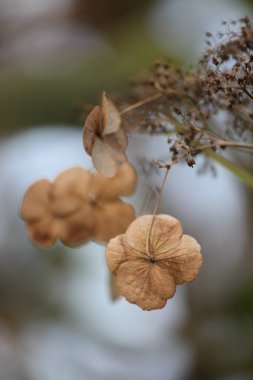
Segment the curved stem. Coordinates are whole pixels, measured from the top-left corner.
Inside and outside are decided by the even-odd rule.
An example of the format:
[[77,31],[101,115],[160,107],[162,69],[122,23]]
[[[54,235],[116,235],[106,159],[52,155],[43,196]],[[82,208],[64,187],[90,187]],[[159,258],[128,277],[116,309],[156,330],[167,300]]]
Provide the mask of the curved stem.
[[129,112],[146,104],[156,100],[163,96],[162,95],[157,93],[152,96],[143,100],[133,104],[127,107],[119,113],[122,115],[123,115],[128,112]]
[[219,146],[234,147],[249,149],[253,149],[253,144],[249,143],[238,142],[234,141],[218,140],[217,142]]
[[170,167],[171,166],[167,166],[166,169],[164,177],[159,192],[155,207],[154,209],[151,223],[148,236],[148,255],[151,259],[154,258],[154,254],[151,248],[151,236],[154,223],[156,214],[160,203],[161,198],[166,182],[168,175]]

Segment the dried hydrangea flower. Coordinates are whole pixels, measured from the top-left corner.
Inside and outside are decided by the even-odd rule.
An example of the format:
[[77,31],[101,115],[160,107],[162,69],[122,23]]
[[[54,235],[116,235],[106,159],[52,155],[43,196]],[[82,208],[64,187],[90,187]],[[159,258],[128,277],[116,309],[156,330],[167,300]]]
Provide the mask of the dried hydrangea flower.
[[198,273],[202,262],[201,247],[193,237],[183,234],[182,226],[178,220],[168,215],[146,215],[138,218],[131,223],[126,232],[110,240],[106,250],[106,256],[108,265],[111,272],[116,275],[119,292],[130,302],[135,304],[146,310],[160,309],[165,306],[167,300],[173,296],[176,290],[176,285],[193,280]]
[[[48,248],[53,246],[58,238],[65,244],[71,246],[77,245],[82,243],[88,239],[96,240],[100,242],[106,242],[111,238],[125,231],[128,226],[134,219],[134,211],[131,205],[122,202],[119,198],[122,195],[128,195],[133,192],[136,184],[136,172],[130,164],[126,163],[122,167],[113,178],[107,178],[99,174],[93,174],[84,169],[76,167],[65,171],[58,176],[54,183],[44,180],[38,181],[29,188],[25,194],[21,209],[21,215],[28,225],[27,227],[28,235],[35,244],[43,248]],[[122,188],[125,181],[126,186],[124,192]]]
[[114,176],[119,167],[126,161],[125,149],[126,150],[128,143],[126,134],[121,127],[121,117],[119,112],[113,103],[107,99],[105,93],[102,94],[102,107],[97,106],[91,111],[86,120],[83,130],[83,143],[85,150],[92,158],[93,165],[99,173],[109,177]]

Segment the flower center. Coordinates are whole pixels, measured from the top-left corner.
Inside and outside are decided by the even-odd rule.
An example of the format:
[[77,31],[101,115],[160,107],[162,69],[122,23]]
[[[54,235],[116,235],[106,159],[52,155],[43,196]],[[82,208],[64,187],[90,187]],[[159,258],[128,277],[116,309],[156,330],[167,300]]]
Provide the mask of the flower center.
[[89,198],[91,206],[95,207],[98,203],[98,201],[96,195],[94,193],[90,193],[89,196]]

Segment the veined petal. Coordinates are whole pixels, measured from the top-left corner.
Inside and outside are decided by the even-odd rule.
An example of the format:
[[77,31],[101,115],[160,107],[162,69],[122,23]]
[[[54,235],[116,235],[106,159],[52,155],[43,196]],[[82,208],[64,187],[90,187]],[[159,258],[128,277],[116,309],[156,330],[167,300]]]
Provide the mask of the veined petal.
[[183,231],[181,223],[175,218],[169,215],[156,215],[155,218],[153,227],[151,233],[151,245],[157,259],[163,257],[164,253],[166,256],[166,252],[170,252],[179,244]]
[[92,155],[92,161],[95,168],[98,172],[106,176],[110,177],[114,176],[120,165],[117,162],[117,161],[113,155],[112,152],[106,142],[97,137],[93,146]]
[[133,261],[128,261],[120,265],[117,275],[117,283],[120,293],[130,302],[138,305],[144,310],[148,310],[159,309],[165,306],[167,299],[172,298],[176,290],[176,286],[173,278],[165,268],[162,268],[155,264],[150,263],[144,260],[137,260]]
[[103,139],[113,151],[121,152],[121,153],[125,152],[126,149],[128,145],[128,139],[126,134],[122,128],[120,128],[117,132],[104,136]]
[[125,235],[121,234],[111,239],[108,244],[105,253],[106,258],[109,270],[114,274],[116,274],[118,269],[119,269],[120,264],[124,262],[126,258],[125,255],[125,251],[124,244],[122,240],[124,236]]
[[135,216],[133,207],[130,205],[118,200],[113,202],[104,202],[98,205],[94,210],[94,214],[96,222],[96,228],[94,234],[94,239],[100,242],[107,242],[112,238],[125,232],[130,223],[134,220]]
[[88,116],[85,123],[83,130],[83,145],[85,150],[88,155],[91,155],[96,136],[100,133],[100,108],[101,107],[97,106],[92,109],[92,110]]
[[104,92],[102,96],[101,125],[102,129],[101,131],[103,136],[117,132],[120,127],[121,121],[121,117],[119,112],[115,105],[106,97],[105,93]]
[[162,261],[160,265],[166,267],[175,280],[176,284],[181,284],[185,282],[192,281],[197,275],[202,264],[201,248],[197,241],[192,237],[187,235],[183,235],[178,246],[168,255],[164,256]]
[[134,220],[134,221],[129,227],[126,233],[126,240],[130,247],[134,247],[136,251],[137,250],[144,253],[145,252],[147,256],[153,255],[157,259],[158,259],[168,252],[170,252],[173,248],[179,244],[180,238],[182,235],[182,226],[178,220],[168,215],[159,215],[155,216],[151,215],[144,215]]

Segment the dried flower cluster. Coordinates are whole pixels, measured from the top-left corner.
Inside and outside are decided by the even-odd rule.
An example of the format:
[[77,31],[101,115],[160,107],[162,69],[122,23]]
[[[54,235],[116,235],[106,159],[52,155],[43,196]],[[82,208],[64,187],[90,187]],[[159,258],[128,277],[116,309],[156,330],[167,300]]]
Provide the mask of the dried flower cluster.
[[[222,149],[229,147],[252,149],[253,91],[253,27],[249,19],[245,17],[237,22],[232,22],[232,26],[237,25],[237,32],[233,31],[228,24],[224,22],[225,32],[219,32],[216,37],[207,32],[207,49],[200,61],[196,70],[185,71],[172,65],[165,61],[157,61],[150,73],[136,83],[134,95],[136,100],[136,108],[130,106],[131,116],[126,115],[126,124],[135,126],[143,132],[164,134],[168,136],[170,155],[167,163],[160,163],[159,167],[168,167],[183,159],[191,168],[195,163],[195,157],[204,151]],[[218,119],[222,114],[223,120],[222,125]]]
[[159,309],[165,306],[167,300],[173,296],[176,290],[176,285],[193,280],[198,273],[202,262],[202,258],[199,245],[195,239],[187,235],[183,235],[182,226],[178,220],[168,215],[146,215],[136,219],[128,228],[125,234],[116,237],[110,240],[106,250],[106,257],[110,271],[116,276],[118,291],[130,302],[136,304],[145,310]]
[[47,180],[41,180],[33,184],[27,191],[24,197],[21,210],[21,215],[28,225],[27,229],[29,237],[34,243],[43,248],[48,248],[53,246],[58,238],[65,244],[71,246],[79,245],[85,241],[90,239],[102,242],[106,242],[111,238],[125,231],[128,226],[134,219],[134,211],[131,205],[122,202],[119,198],[121,196],[130,195],[134,190],[136,183],[136,172],[130,164],[126,163],[120,169],[113,178],[109,178],[105,177],[100,174],[93,174],[86,170],[78,167],[72,168],[61,173],[53,183]]
[[[238,22],[234,21],[233,25],[240,29],[236,32],[229,27],[225,33],[219,33],[218,36],[221,42],[216,47],[212,42],[213,38],[212,34],[207,33],[207,39],[208,49],[201,61],[205,93],[205,105],[209,112],[216,112],[221,109],[229,112],[230,116],[228,120],[226,131],[231,138],[235,135],[241,136],[245,132],[252,132],[253,111],[252,113],[253,99],[253,27],[248,17],[244,17]],[[227,23],[223,22],[226,28]],[[249,133],[246,133],[246,139]]]
[[[195,158],[199,153],[215,151],[229,147],[249,149],[253,149],[252,139],[253,101],[253,27],[249,19],[245,17],[237,22],[230,23],[237,27],[237,31],[231,31],[230,25],[224,22],[225,32],[219,32],[216,37],[207,32],[207,49],[195,71],[184,71],[165,62],[158,61],[148,75],[137,82],[134,93],[135,102],[120,110],[103,93],[101,106],[95,106],[87,117],[83,130],[83,143],[86,153],[90,155],[94,166],[98,173],[94,174],[81,168],[72,168],[59,175],[53,183],[46,180],[38,181],[29,188],[24,197],[21,212],[22,217],[28,224],[28,234],[32,241],[41,247],[46,248],[53,246],[58,239],[68,246],[78,245],[90,239],[109,243],[106,250],[107,263],[111,272],[111,294],[114,299],[121,294],[130,302],[135,304],[146,310],[161,309],[175,293],[176,285],[193,280],[198,273],[202,263],[201,247],[193,237],[183,234],[182,226],[178,220],[168,215],[156,215],[161,196],[170,167],[183,159],[192,168],[195,163]],[[130,133],[134,128],[146,133],[158,133],[166,135],[169,146],[168,162],[154,161],[159,168],[167,168],[159,194],[153,215],[146,215],[135,219],[133,207],[120,200],[120,196],[130,195],[134,190],[136,182],[136,172],[128,162],[125,152],[128,144],[126,132]],[[246,172],[242,176],[253,188],[253,178]],[[223,115],[223,124],[217,120]]]

